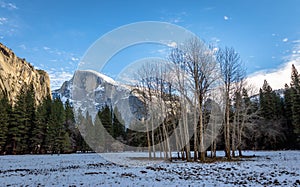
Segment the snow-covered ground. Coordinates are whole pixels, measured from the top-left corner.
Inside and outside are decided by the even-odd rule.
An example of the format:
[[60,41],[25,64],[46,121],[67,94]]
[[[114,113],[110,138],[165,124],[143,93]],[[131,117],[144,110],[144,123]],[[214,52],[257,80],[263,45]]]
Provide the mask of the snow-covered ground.
[[[0,186],[102,186],[193,186],[261,186],[273,186],[277,185],[284,186],[300,186],[300,151],[248,152],[246,150],[245,155],[256,155],[256,157],[234,162],[220,162],[209,164],[178,162],[159,162],[154,164],[143,159],[127,158],[120,156],[116,159],[123,160],[124,165],[118,165],[107,161],[97,154],[81,154],[59,155],[30,155],[8,156],[0,156]],[[134,167],[128,167],[133,163],[144,166]],[[134,155],[134,157],[141,157],[141,153]],[[113,157],[116,155],[105,155],[109,157]],[[125,153],[124,156],[134,154]],[[144,165],[146,161],[148,165]]]

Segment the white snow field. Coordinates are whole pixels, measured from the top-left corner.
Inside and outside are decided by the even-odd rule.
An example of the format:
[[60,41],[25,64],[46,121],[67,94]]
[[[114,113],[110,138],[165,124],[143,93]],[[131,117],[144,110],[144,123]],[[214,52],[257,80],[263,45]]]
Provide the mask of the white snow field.
[[[207,163],[177,162],[159,162],[155,164],[145,165],[145,159],[125,158],[118,157],[119,160],[123,160],[125,165],[135,163],[136,167],[131,167],[122,165],[118,165],[107,161],[97,154],[80,154],[58,155],[36,155],[0,156],[0,186],[102,186],[277,186],[300,186],[300,151],[271,151],[261,152],[245,151],[244,155],[255,155],[256,157],[244,159],[243,161]],[[128,155],[140,157],[142,154],[126,153],[125,156]],[[115,155],[108,155],[112,157]],[[139,167],[137,165],[144,165]]]

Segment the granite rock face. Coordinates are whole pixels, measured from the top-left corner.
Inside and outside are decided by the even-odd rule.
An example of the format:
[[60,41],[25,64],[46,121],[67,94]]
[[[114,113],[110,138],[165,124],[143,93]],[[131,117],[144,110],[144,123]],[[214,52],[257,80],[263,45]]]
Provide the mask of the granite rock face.
[[134,120],[139,120],[144,117],[146,119],[145,113],[148,113],[144,102],[136,88],[126,85],[115,82],[114,80],[98,72],[93,71],[89,70],[77,70],[71,80],[64,82],[60,89],[54,90],[52,92],[52,98],[59,98],[65,103],[67,99],[72,103],[76,111],[80,108],[80,109],[84,114],[87,110],[91,116],[94,117],[98,111],[105,106],[108,106],[113,109],[117,109],[122,115],[123,121],[128,125]]
[[8,48],[0,43],[0,96],[7,95],[11,103],[15,103],[18,95],[22,87],[28,85],[33,84],[35,92],[35,100],[38,105],[46,96],[51,96],[50,84],[50,80],[49,76],[46,71],[36,69],[29,63],[24,59],[22,59],[16,56],[13,51]]

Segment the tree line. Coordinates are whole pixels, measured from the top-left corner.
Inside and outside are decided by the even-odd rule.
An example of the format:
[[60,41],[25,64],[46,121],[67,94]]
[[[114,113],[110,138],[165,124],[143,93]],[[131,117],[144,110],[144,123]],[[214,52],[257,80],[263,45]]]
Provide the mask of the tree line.
[[73,110],[72,106],[68,100],[64,103],[58,98],[52,100],[50,96],[43,99],[38,105],[35,100],[35,91],[33,85],[24,85],[17,97],[16,103],[12,104],[5,95],[0,98],[0,154],[22,154],[69,153],[82,150],[90,150],[81,136],[79,131],[76,127]]

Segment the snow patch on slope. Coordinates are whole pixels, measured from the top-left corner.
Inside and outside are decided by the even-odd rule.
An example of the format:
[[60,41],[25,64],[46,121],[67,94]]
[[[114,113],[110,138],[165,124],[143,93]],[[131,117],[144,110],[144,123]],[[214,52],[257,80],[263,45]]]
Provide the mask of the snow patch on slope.
[[103,74],[93,70],[77,70],[77,72],[88,72],[94,74],[102,79],[106,82],[111,84],[116,85],[116,82],[111,78]]

